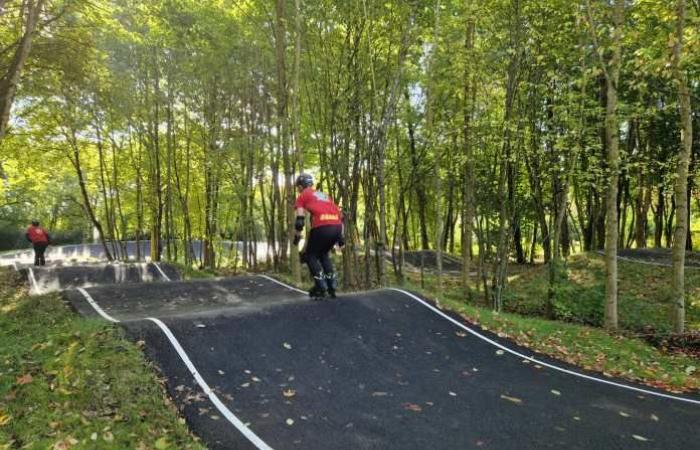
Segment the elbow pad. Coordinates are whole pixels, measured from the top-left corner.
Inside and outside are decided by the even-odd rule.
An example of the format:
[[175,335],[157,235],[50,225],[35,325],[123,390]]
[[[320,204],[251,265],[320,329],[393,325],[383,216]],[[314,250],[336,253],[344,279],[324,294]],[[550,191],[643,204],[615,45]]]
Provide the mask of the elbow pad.
[[305,217],[303,216],[298,216],[296,217],[295,226],[295,230],[299,232],[303,230],[305,223]]

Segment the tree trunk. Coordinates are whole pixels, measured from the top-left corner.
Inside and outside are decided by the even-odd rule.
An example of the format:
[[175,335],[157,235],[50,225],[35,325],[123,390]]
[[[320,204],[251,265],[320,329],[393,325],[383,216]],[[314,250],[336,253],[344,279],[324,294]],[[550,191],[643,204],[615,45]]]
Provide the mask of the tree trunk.
[[684,277],[686,238],[688,233],[688,195],[687,191],[689,162],[690,162],[692,142],[692,115],[690,95],[688,84],[687,74],[681,66],[683,49],[683,43],[686,15],[686,0],[676,0],[676,7],[677,19],[675,41],[673,48],[673,59],[674,77],[677,84],[680,109],[681,135],[681,151],[679,155],[674,193],[676,208],[676,223],[673,242],[672,261],[672,282],[673,328],[676,333],[684,332],[685,314],[685,300]]
[[4,75],[0,80],[0,142],[2,141],[6,133],[9,121],[11,109],[24,65],[31,50],[33,39],[45,1],[46,0],[26,0],[23,6],[26,8],[26,18],[24,26],[24,31],[11,62],[9,67]]

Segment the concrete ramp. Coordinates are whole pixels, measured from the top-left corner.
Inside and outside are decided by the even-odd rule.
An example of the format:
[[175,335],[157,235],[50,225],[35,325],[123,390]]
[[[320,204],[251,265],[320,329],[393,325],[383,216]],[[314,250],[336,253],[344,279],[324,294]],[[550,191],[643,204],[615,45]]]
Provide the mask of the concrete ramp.
[[145,350],[167,379],[167,389],[193,429],[211,449],[454,449],[477,448],[514,449],[569,448],[696,448],[700,401],[697,396],[678,396],[581,371],[537,355],[480,330],[411,293],[392,289],[347,295],[333,301],[310,302],[302,292],[265,277],[244,277],[209,281],[163,283],[158,285],[96,287],[64,294],[80,313],[122,323],[131,338],[144,343]]
[[30,293],[35,294],[43,294],[51,292],[102,285],[107,285],[127,283],[146,283],[158,281],[180,280],[180,274],[174,266],[163,263],[114,263],[112,264],[91,264],[71,265],[59,264],[40,267],[26,266],[18,266],[19,271],[26,276],[30,286]]

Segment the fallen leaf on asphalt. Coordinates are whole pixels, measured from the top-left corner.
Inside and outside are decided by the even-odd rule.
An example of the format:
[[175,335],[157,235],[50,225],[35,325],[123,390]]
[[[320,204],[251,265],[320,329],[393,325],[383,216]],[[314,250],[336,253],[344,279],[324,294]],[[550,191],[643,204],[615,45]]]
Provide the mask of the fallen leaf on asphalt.
[[659,420],[659,417],[654,414],[651,414],[651,420],[652,420],[656,422],[660,421]]
[[389,394],[386,392],[373,392],[370,396],[377,397],[387,396]]
[[224,371],[220,370],[218,370],[218,372],[220,375],[224,375],[225,373]]
[[252,379],[252,381],[256,382],[260,382],[262,381],[258,378],[254,376],[250,379]]
[[283,396],[287,398],[290,398],[295,396],[296,395],[296,391],[292,389],[288,389],[283,391]]
[[521,404],[524,402],[520,399],[515,397],[508,396],[503,394],[502,393],[500,397],[505,400],[509,401],[516,404]]
[[451,396],[456,396],[458,395],[454,392],[450,391],[449,394]]
[[242,387],[246,388],[250,386],[250,383],[248,382],[241,384],[241,388]]
[[419,405],[411,403],[403,403],[402,405],[404,408],[405,409],[415,412],[420,412],[423,410],[422,409]]
[[619,413],[620,416],[625,417],[630,417],[630,415],[628,413],[621,411]]
[[283,347],[289,350],[293,348],[292,347],[289,343],[285,342],[283,343]]
[[461,331],[457,331],[455,334],[459,337],[466,337],[466,333]]
[[560,391],[556,390],[551,390],[550,392],[555,395],[558,396],[562,395],[561,394]]
[[504,354],[504,351],[500,349],[496,351],[496,354],[500,356]]
[[642,436],[638,435],[633,435],[632,437],[637,440],[640,441],[642,441],[645,442],[650,440]]
[[16,380],[17,384],[21,385],[25,385],[30,383],[34,380],[31,374],[26,374],[22,376],[16,378]]
[[286,418],[286,423],[288,426],[292,426],[294,424],[294,420],[290,418],[288,418],[287,420]]

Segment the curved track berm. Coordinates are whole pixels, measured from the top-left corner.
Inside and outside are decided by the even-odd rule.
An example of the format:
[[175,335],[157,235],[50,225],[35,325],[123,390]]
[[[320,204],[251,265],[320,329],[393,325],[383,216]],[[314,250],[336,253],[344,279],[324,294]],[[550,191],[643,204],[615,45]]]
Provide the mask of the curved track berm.
[[347,295],[333,301],[311,302],[302,294],[263,277],[244,277],[219,280],[99,287],[65,293],[78,312],[122,322],[131,338],[144,341],[147,354],[158,364],[167,379],[167,388],[193,429],[211,449],[254,448],[295,449],[453,449],[476,448],[513,449],[568,448],[696,448],[700,402],[697,397],[667,398],[650,389],[609,380],[598,381],[546,367],[550,363],[571,371],[576,370],[544,358],[533,361],[510,352],[530,353],[441,311],[414,295],[393,289]]
[[121,284],[147,283],[151,282],[179,280],[181,276],[174,266],[166,263],[147,263],[84,263],[76,264],[54,263],[40,267],[16,265],[17,269],[29,283],[31,293],[37,294],[102,285]]

